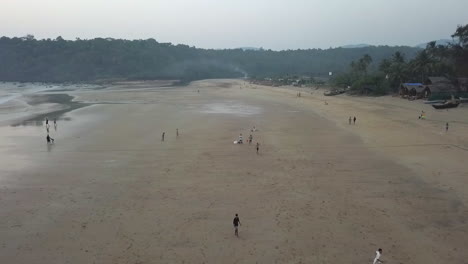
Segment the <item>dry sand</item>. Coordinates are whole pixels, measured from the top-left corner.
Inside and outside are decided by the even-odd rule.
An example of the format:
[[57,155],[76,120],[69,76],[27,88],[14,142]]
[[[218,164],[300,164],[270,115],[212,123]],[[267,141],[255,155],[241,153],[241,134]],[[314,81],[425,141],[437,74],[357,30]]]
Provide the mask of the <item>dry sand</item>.
[[[0,263],[337,263],[371,263],[376,248],[384,248],[383,259],[388,263],[467,263],[468,254],[464,247],[467,241],[468,169],[468,107],[437,112],[422,104],[390,97],[360,98],[346,96],[322,97],[321,91],[303,92],[301,99],[295,96],[297,90],[248,85],[238,80],[196,81],[187,87],[129,89],[113,88],[75,93],[76,99],[97,104],[67,113],[56,129],[51,128],[51,135],[57,140],[54,145],[45,145],[45,128],[41,126],[0,127],[0,150],[2,154],[0,177]],[[259,129],[253,133],[254,143],[261,142],[260,155],[256,155],[254,144],[233,145],[240,132],[247,138],[253,125]],[[231,221],[236,212],[241,218],[240,238],[235,237]],[[417,120],[422,109],[427,112],[428,120]],[[349,115],[358,117],[356,125],[348,125]],[[450,129],[446,134],[444,126],[450,120]],[[166,131],[166,140],[161,142],[161,133]],[[179,127],[180,137],[174,136]]]

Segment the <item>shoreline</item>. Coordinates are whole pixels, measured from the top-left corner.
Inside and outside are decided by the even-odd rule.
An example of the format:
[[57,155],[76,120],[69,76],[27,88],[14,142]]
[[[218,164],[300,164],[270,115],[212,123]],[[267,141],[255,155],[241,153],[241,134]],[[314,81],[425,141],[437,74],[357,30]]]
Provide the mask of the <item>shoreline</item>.
[[51,122],[54,118],[60,120],[64,114],[85,107],[93,105],[89,103],[85,103],[78,101],[74,101],[75,97],[68,94],[44,94],[42,95],[34,95],[35,98],[28,102],[29,104],[34,105],[44,103],[54,103],[62,105],[63,109],[56,110],[52,110],[45,113],[37,114],[32,114],[28,117],[23,118],[21,121],[11,122],[10,126],[16,127],[17,126],[22,126],[29,125],[32,123],[37,126],[42,126],[44,121],[47,116]]
[[[134,81],[114,81],[100,82],[100,81],[84,83],[50,83],[26,82],[22,83],[18,82],[3,82],[2,84],[8,87],[7,91],[12,90],[19,89],[17,93],[14,97],[9,95],[8,99],[14,99],[18,102],[13,102],[12,106],[3,107],[5,114],[8,114],[9,108],[18,107],[21,102],[25,108],[22,112],[21,116],[3,120],[0,123],[2,125],[16,126],[33,125],[42,125],[42,121],[47,117],[54,118],[59,118],[65,114],[74,110],[96,104],[105,104],[110,102],[104,102],[85,101],[79,100],[79,95],[83,92],[104,91],[109,89],[120,90],[130,89],[136,91],[142,91],[146,89],[158,89],[174,87],[185,87],[191,83],[179,84],[180,82],[176,80],[138,80]],[[32,90],[32,92],[22,93],[20,89],[26,89],[29,87],[39,87]],[[2,104],[11,104],[9,101]],[[24,113],[30,111],[31,113]]]

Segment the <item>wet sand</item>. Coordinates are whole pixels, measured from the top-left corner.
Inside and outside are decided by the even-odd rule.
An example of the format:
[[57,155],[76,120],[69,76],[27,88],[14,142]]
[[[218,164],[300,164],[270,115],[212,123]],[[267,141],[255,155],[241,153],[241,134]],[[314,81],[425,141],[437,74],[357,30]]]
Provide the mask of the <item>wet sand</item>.
[[[417,120],[419,105],[386,96],[376,104],[377,99],[345,97],[324,98],[318,93],[295,97],[295,90],[247,85],[237,80],[209,80],[169,89],[109,89],[71,93],[77,101],[94,104],[64,114],[56,130],[50,129],[55,145],[45,145],[45,128],[41,126],[0,126],[2,160],[0,178],[0,263],[15,263],[371,263],[376,248],[384,248],[383,260],[389,263],[464,263],[468,256],[463,246],[468,240],[467,227],[468,178],[467,151],[466,107],[448,113],[427,111],[429,120]],[[240,133],[247,138],[253,125],[259,129],[253,133],[254,144],[233,145]],[[235,237],[231,221],[236,212],[241,218],[240,237]],[[448,117],[455,122],[448,135],[438,126]],[[347,125],[348,115],[358,115],[357,125]],[[261,143],[259,156],[255,152],[254,143]],[[162,132],[166,132],[165,142],[160,141]]]

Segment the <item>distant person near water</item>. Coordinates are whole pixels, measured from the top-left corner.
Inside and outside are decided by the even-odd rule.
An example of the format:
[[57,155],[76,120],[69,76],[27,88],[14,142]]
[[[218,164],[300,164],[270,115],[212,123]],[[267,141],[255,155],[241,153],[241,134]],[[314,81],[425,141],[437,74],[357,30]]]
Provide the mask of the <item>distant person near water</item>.
[[353,124],[355,124],[357,119],[354,115],[353,122]]
[[380,247],[376,252],[376,257],[374,259],[373,264],[382,263],[383,263],[382,259],[381,261],[380,258],[382,254],[382,250]]
[[54,125],[56,128],[57,125],[57,121],[55,117],[54,119]]
[[178,138],[179,134],[179,131],[177,127],[176,131],[176,135]]
[[47,117],[46,118],[46,128],[50,127],[49,126],[49,121]]
[[349,120],[349,125],[351,125],[352,121],[352,117],[350,115]]
[[237,213],[236,215],[235,213],[235,216],[233,220],[233,224],[235,231],[235,236],[239,237],[237,236],[239,236],[238,233],[238,228],[240,224],[241,226],[240,220]]
[[253,138],[252,134],[250,134],[249,139],[249,146],[252,142]]
[[258,155],[259,151],[259,146],[260,146],[259,142],[257,142],[256,147],[256,152]]
[[446,126],[446,132],[448,132],[449,127],[449,123],[447,121]]
[[162,133],[162,137],[161,141],[164,141],[165,137],[165,132]]
[[49,136],[51,135],[47,134],[46,141],[47,139],[47,143],[54,143],[54,139]]

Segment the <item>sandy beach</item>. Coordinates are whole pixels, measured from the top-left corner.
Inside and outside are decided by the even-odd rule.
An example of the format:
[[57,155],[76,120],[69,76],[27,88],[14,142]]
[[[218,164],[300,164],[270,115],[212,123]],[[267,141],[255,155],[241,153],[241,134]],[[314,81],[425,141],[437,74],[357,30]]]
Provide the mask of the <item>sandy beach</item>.
[[[468,254],[464,247],[468,240],[468,106],[441,112],[419,101],[412,102],[389,96],[375,98],[345,96],[325,97],[321,89],[257,86],[238,80],[205,80],[178,87],[165,87],[171,83],[122,83],[100,89],[84,89],[49,92],[54,95],[64,93],[74,97],[73,101],[84,104],[69,112],[54,103],[37,105],[32,109],[41,109],[39,117],[59,118],[58,126],[49,128],[56,144],[46,144],[45,124],[36,118],[33,124],[18,121],[31,119],[19,114],[0,127],[0,151],[2,155],[0,173],[0,263],[42,263],[46,264],[81,263],[146,263],[372,263],[377,248],[384,248],[382,259],[387,263],[467,263]],[[240,236],[235,238],[232,220],[237,212],[241,218]],[[233,145],[241,132],[245,140],[252,133],[253,144]],[[426,112],[426,120],[417,119],[422,110]],[[357,118],[356,124],[347,124],[350,116]],[[261,144],[259,154],[254,150],[257,142]],[[47,114],[44,108],[53,109],[55,114]],[[451,124],[445,132],[445,122]],[[250,132],[253,125],[259,130]]]

